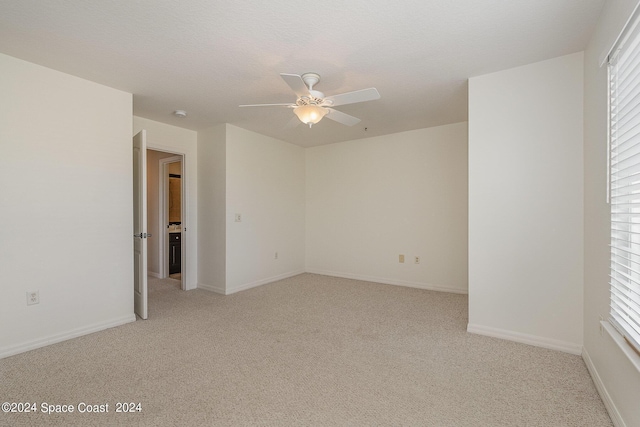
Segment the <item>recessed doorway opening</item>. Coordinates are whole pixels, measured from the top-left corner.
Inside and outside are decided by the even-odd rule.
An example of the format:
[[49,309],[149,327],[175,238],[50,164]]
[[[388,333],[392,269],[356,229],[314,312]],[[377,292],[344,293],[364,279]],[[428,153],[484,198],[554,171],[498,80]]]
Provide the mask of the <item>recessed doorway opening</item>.
[[153,149],[147,149],[147,178],[148,228],[157,232],[149,239],[148,260],[148,275],[154,277],[163,279],[168,278],[176,280],[182,290],[186,289],[186,258],[185,243],[186,219],[185,202],[184,155],[161,151]]

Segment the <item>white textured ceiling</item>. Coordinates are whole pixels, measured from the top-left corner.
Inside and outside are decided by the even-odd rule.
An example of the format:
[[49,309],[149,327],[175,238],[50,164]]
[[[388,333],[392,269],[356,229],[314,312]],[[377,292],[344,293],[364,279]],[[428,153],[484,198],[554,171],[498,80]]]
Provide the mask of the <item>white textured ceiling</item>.
[[[584,50],[604,0],[328,0],[319,1],[259,0],[139,0],[10,0],[0,2],[0,52],[133,93],[135,115],[195,130],[226,122],[305,147],[446,124],[467,120],[467,78]],[[363,120],[352,128],[325,119],[310,129],[304,125],[288,130],[284,128],[294,113],[286,108],[239,108],[238,104],[295,102],[295,96],[278,73],[318,72],[323,78],[315,88],[329,95],[375,86],[383,97],[379,100],[336,108]],[[176,108],[189,111],[186,120],[171,116]]]

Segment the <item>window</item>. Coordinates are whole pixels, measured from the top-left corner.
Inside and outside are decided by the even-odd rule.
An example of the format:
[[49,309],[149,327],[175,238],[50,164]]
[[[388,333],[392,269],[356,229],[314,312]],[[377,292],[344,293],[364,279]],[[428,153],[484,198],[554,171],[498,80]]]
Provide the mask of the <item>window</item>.
[[635,18],[609,57],[610,104],[609,179],[609,193],[611,218],[610,317],[610,322],[639,353],[640,351],[640,26]]

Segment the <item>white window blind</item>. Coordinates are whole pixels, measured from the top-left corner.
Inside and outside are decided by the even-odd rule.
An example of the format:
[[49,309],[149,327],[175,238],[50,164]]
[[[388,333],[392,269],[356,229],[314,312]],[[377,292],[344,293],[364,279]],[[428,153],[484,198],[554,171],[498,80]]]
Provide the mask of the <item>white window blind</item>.
[[610,137],[609,166],[610,170],[611,246],[610,289],[610,321],[614,326],[636,350],[640,352],[640,27],[636,18],[631,23],[611,55],[609,61],[610,91]]

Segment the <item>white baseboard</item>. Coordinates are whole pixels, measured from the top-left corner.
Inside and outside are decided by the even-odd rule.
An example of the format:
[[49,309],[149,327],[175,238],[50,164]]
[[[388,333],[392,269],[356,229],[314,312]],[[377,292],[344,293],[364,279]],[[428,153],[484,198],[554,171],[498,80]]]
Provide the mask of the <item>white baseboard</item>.
[[586,349],[587,348],[583,348],[582,357],[595,385],[598,392],[615,427],[626,427],[626,424],[606,388],[597,370]]
[[224,295],[228,295],[256,287],[266,284],[281,280],[301,274],[302,274],[306,271],[300,270],[298,271],[288,272],[275,276],[263,279],[253,282],[236,286],[232,288],[226,289],[222,287],[218,286],[214,286],[202,283],[198,283],[197,288],[217,293]]
[[374,277],[340,272],[336,272],[312,268],[307,268],[305,272],[328,276],[344,278],[392,285],[444,292],[462,294],[467,294],[469,290],[445,286],[418,282],[414,282],[395,279]]
[[493,337],[540,347],[564,352],[576,355],[581,355],[583,347],[581,345],[549,338],[532,335],[506,330],[499,329],[480,325],[468,324],[467,328],[467,332],[482,335]]
[[160,279],[162,278],[160,274],[160,273],[149,271],[147,271],[147,275],[152,277]]
[[55,334],[42,338],[22,343],[17,345],[4,347],[0,348],[0,359],[21,353],[38,348],[46,346],[78,337],[132,322],[136,321],[136,317],[133,313],[129,315],[103,322],[96,323],[71,330],[66,332]]
[[263,279],[253,282],[236,286],[232,288],[226,290],[226,295],[227,295],[242,291],[256,287],[273,282],[302,274],[306,271],[302,270],[298,270],[296,271],[289,272]]
[[202,289],[208,291],[214,292],[220,294],[225,295],[225,289],[222,287],[214,286],[206,284],[200,283],[197,284],[197,289]]

